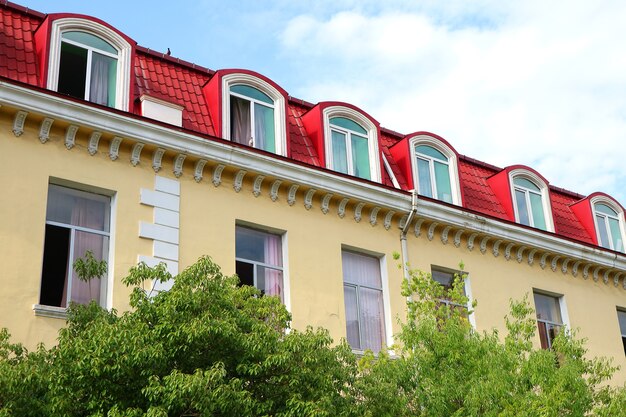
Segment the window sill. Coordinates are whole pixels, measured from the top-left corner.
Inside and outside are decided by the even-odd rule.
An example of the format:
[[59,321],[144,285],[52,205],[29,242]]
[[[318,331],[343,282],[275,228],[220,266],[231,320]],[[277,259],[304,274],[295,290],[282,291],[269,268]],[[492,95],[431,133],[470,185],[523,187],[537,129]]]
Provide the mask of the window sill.
[[52,318],[63,319],[67,319],[67,309],[62,307],[48,306],[46,305],[36,304],[32,306],[35,316],[47,317]]

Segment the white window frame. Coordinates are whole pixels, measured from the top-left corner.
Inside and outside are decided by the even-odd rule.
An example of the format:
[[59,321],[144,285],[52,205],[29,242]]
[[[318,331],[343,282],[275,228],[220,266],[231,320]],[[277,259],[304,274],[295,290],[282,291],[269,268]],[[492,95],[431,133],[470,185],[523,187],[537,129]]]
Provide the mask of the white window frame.
[[[291,312],[290,286],[288,261],[288,250],[287,233],[285,230],[264,226],[249,222],[237,220],[235,223],[235,228],[240,227],[250,229],[261,233],[265,233],[280,236],[281,240],[282,266],[283,290],[283,303],[288,311]],[[235,262],[240,261],[250,263],[256,265],[266,266],[275,269],[279,269],[274,266],[260,262],[236,257],[236,234],[235,232],[234,247],[234,256]],[[258,288],[255,281],[254,286]]]
[[[343,252],[345,251],[354,253],[369,257],[376,258],[379,262],[381,282],[381,288],[383,300],[383,319],[385,327],[385,333],[383,336],[384,347],[389,350],[393,344],[393,339],[391,313],[391,306],[389,296],[389,281],[387,271],[387,260],[385,255],[377,252],[370,251],[347,245],[342,245],[340,253],[340,262],[343,263]],[[342,305],[345,313],[345,290],[343,290],[345,284],[345,280],[343,274],[343,267],[341,275],[342,284],[342,297],[343,301]],[[365,349],[360,349],[352,348],[353,352],[360,354],[364,353]],[[347,341],[347,323],[344,323],[345,336]]]
[[[439,140],[429,135],[420,135],[410,138],[409,142],[411,159],[411,165],[414,187],[419,193],[419,183],[417,163],[418,154],[414,148],[421,145],[430,146],[445,155],[448,159],[449,177],[451,185],[452,204],[461,205],[461,197],[458,164],[456,153],[451,149]],[[434,168],[434,164],[431,157],[425,155],[419,154],[423,159],[430,159],[431,180],[435,182]],[[436,191],[436,186],[433,182],[430,187]],[[435,191],[432,198],[441,201],[436,197],[437,193]]]
[[[73,191],[98,195],[108,198],[110,203],[108,207],[109,228],[108,232],[50,221],[44,219],[44,224],[48,224],[71,229],[70,251],[68,253],[68,264],[73,257],[73,247],[72,242],[75,231],[83,231],[109,237],[107,264],[107,271],[105,276],[101,277],[101,284],[100,299],[97,303],[102,307],[108,309],[112,307],[113,300],[114,266],[115,244],[115,235],[117,194],[109,190],[102,188],[83,184],[59,178],[50,178],[48,189],[52,185],[61,186]],[[34,315],[47,317],[65,319],[67,315],[67,307],[61,307],[38,304],[33,304]],[[68,297],[68,302],[70,301],[72,272],[71,269],[68,275],[68,287],[67,291]],[[40,291],[41,293],[41,277],[40,279]],[[46,206],[46,218],[48,209]],[[71,263],[67,267],[72,268]],[[39,302],[41,294],[38,295]]]
[[[567,306],[566,301],[564,295],[536,288],[532,288],[533,298],[533,307],[535,311],[535,320],[538,324],[540,322],[548,324],[556,325],[561,327],[561,331],[568,332],[570,328],[570,324]],[[551,297],[557,300],[559,310],[561,317],[562,323],[557,323],[542,319],[538,319],[536,311],[536,306],[534,300],[534,295],[536,294]],[[548,339],[548,349],[551,349],[552,341]],[[539,331],[537,327],[537,334],[536,338],[540,340]]]
[[[597,215],[605,218],[605,221],[609,235],[609,242],[611,247],[604,249],[617,250],[611,246],[613,246],[612,236],[608,224],[608,217],[618,220],[622,240],[622,244],[626,249],[626,234],[625,217],[624,212],[620,206],[613,201],[613,200],[603,196],[595,196],[590,201],[595,230],[598,243],[598,246],[602,247],[601,242],[601,238],[597,221]],[[614,210],[617,214],[615,217],[602,212],[598,213],[596,210],[596,204],[603,204]]]
[[[240,84],[244,84],[257,89],[270,97],[274,102],[275,143],[276,149],[276,154],[286,156],[287,148],[286,117],[286,104],[284,96],[273,86],[269,83],[259,78],[249,74],[239,73],[225,74],[221,79],[222,102],[222,137],[227,140],[231,140],[231,129],[230,98],[232,94],[238,97],[243,98],[253,103],[257,102],[254,98],[240,95],[235,93],[231,93],[230,88],[235,85]],[[269,107],[267,102],[258,102],[263,105]],[[252,114],[254,109],[251,109]]]
[[[129,111],[129,103],[131,76],[131,59],[132,47],[121,35],[109,28],[99,23],[90,20],[73,17],[56,19],[51,26],[49,55],[48,60],[48,65],[47,88],[54,91],[58,91],[58,83],[60,64],[61,45],[62,41],[61,36],[63,32],[74,31],[79,31],[88,33],[98,37],[110,44],[118,51],[117,60],[116,87],[116,98],[114,108],[125,111]],[[79,45],[86,49],[90,48],[85,45]]]
[[549,194],[549,188],[545,182],[538,176],[532,172],[522,169],[516,169],[509,172],[510,194],[515,216],[515,221],[520,224],[519,210],[517,205],[517,201],[515,193],[516,188],[526,193],[526,197],[527,206],[529,210],[530,227],[533,227],[542,230],[534,226],[534,221],[532,215],[532,206],[530,202],[529,192],[537,193],[534,191],[514,184],[514,178],[523,178],[535,184],[540,190],[542,206],[546,225],[546,231],[554,232],[554,225]]
[[[363,127],[367,132],[366,137],[368,142],[368,146],[370,166],[370,181],[381,183],[381,171],[380,154],[378,142],[378,135],[377,128],[371,120],[359,112],[347,107],[341,106],[332,106],[324,109],[323,113],[325,153],[326,165],[327,168],[334,170],[332,158],[332,130],[334,129],[342,132],[352,132],[342,127],[333,126],[331,129],[330,119],[337,117],[343,117],[351,120]],[[348,175],[353,175],[351,156],[351,145],[348,148]]]

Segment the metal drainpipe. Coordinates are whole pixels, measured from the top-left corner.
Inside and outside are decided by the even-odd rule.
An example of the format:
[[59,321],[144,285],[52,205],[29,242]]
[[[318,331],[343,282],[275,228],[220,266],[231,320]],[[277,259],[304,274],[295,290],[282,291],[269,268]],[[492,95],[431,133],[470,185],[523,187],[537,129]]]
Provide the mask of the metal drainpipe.
[[406,236],[409,228],[416,213],[417,209],[417,199],[418,201],[417,193],[414,188],[411,192],[411,210],[409,214],[406,222],[402,229],[400,239],[401,246],[402,266],[403,271],[404,279],[408,281],[409,277],[409,270],[407,266],[409,261],[408,254],[408,250],[406,240]]

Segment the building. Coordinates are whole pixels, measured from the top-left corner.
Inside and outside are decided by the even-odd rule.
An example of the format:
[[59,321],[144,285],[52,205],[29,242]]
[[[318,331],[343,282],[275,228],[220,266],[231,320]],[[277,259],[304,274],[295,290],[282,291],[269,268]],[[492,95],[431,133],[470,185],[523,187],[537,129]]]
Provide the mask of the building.
[[[510,298],[519,299],[527,294],[538,312],[537,346],[549,347],[555,332],[564,327],[580,328],[579,336],[587,338],[590,354],[612,357],[622,368],[614,382],[626,382],[626,269],[624,208],[610,196],[599,192],[585,196],[555,187],[533,168],[519,165],[501,168],[459,154],[450,143],[433,133],[419,131],[403,134],[381,127],[376,119],[352,104],[330,101],[313,104],[292,97],[274,81],[253,71],[236,69],[210,70],[137,45],[130,37],[97,18],[71,14],[43,14],[6,2],[0,5],[0,177],[3,188],[0,222],[1,265],[0,324],[31,348],[39,342],[54,343],[69,301],[86,302],[95,298],[104,307],[125,310],[129,291],[120,281],[133,264],[165,262],[173,274],[209,253],[227,273],[238,273],[244,283],[256,285],[268,294],[280,296],[293,315],[293,327],[324,326],[335,338],[346,337],[355,350],[376,349],[391,342],[406,302],[399,293],[403,277],[391,255],[396,251],[413,267],[432,272],[434,278],[446,284],[463,260],[467,274],[466,292],[479,303],[470,318],[477,329],[503,328]],[[108,276],[90,285],[79,282],[69,266],[88,249],[109,262]]]

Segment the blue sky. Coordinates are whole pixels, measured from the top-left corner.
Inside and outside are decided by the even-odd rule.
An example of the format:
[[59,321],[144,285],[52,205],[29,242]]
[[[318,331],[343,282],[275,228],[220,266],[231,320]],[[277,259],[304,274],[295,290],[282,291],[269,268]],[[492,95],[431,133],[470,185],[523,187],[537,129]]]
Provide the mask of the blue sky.
[[469,1],[406,0],[242,0],[238,1],[186,0],[168,3],[144,1],[21,0],[20,4],[45,13],[62,12],[84,13],[101,18],[148,48],[165,52],[169,46],[173,56],[211,68],[248,68],[268,76],[294,96],[312,102],[331,100],[348,101],[368,112],[384,126],[403,133],[426,130],[443,136],[462,154],[502,167],[521,163],[535,168],[553,185],[584,194],[604,190],[626,206],[626,14],[625,1],[533,0],[520,1],[486,0]]

